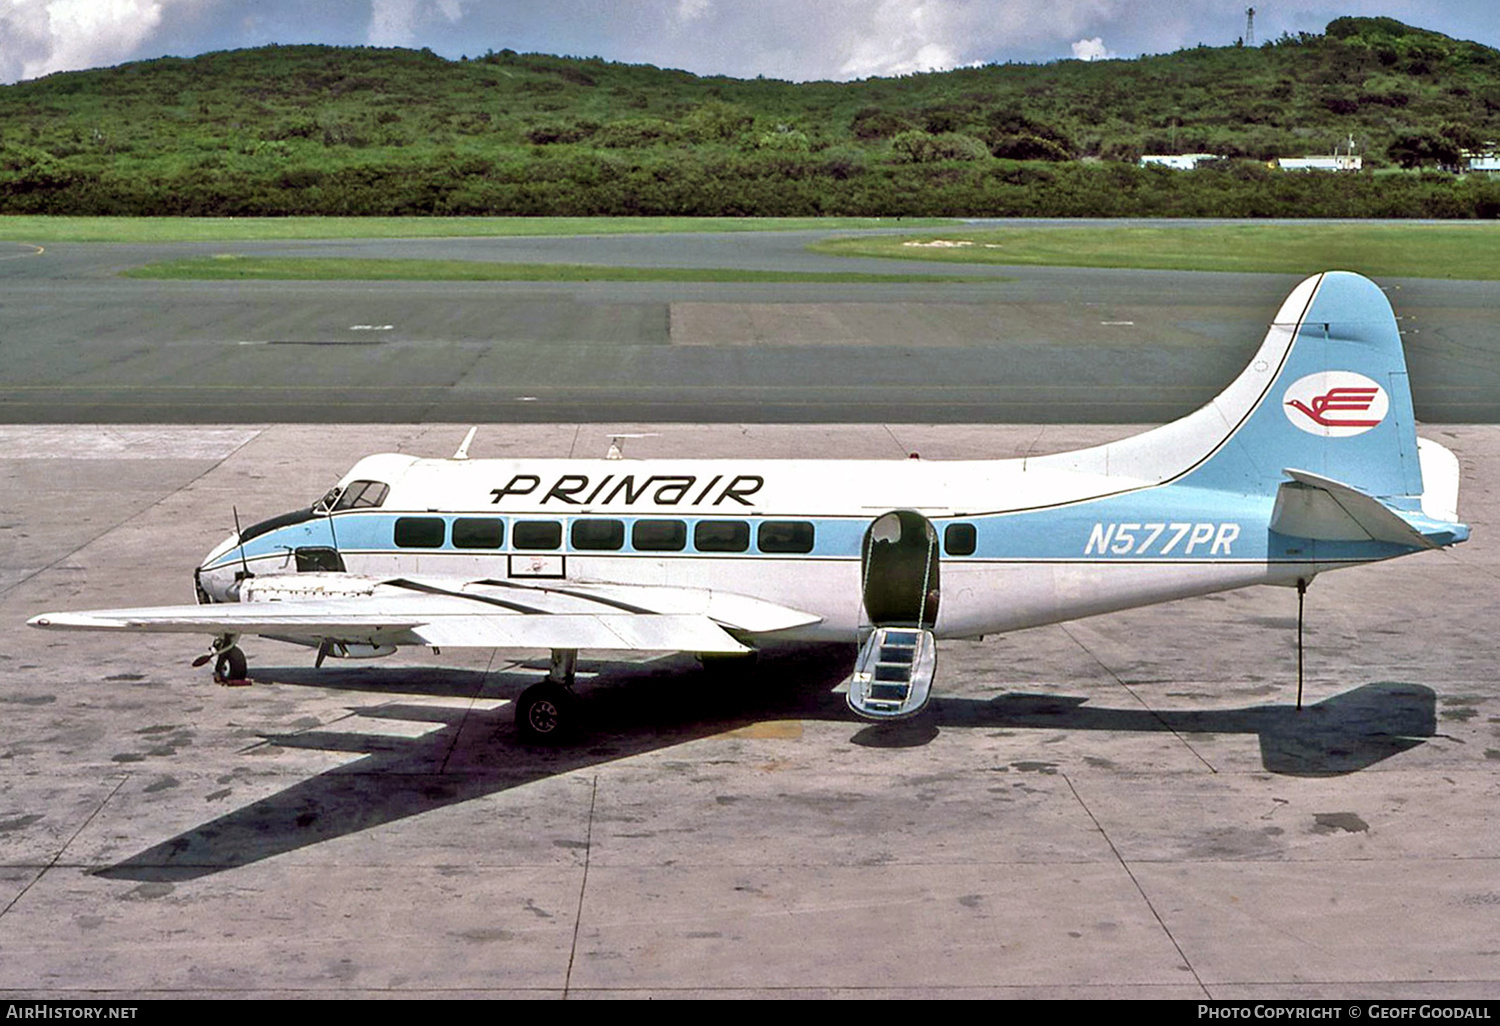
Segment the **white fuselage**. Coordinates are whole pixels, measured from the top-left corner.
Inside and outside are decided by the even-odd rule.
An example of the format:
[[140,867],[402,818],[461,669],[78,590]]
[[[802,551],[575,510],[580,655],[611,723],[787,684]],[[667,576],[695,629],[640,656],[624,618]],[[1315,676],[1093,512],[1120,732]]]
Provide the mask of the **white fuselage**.
[[1292,583],[1322,569],[1395,553],[1279,547],[1266,530],[1272,503],[1267,499],[1060,468],[1046,458],[991,461],[440,460],[380,454],[360,461],[339,485],[353,494],[369,481],[385,487],[378,506],[339,508],[258,534],[249,528],[243,550],[233,536],[212,553],[199,574],[201,587],[215,601],[235,597],[235,576],[246,568],[258,576],[330,569],[331,551],[349,574],[472,581],[486,579],[562,587],[568,582],[720,590],[815,614],[820,621],[784,632],[787,640],[848,640],[869,623],[864,599],[866,534],[875,519],[892,510],[913,510],[933,524],[939,550],[935,631],[938,637],[973,637],[1258,583]]

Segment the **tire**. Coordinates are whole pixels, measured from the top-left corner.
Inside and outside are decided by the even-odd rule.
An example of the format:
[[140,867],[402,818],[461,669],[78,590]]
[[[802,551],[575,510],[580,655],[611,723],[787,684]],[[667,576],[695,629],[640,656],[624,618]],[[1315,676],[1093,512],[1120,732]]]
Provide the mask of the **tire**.
[[526,744],[551,745],[561,743],[576,733],[578,716],[577,699],[567,687],[545,680],[526,689],[516,701],[515,722],[520,739]]
[[219,654],[214,664],[214,680],[221,683],[229,681],[241,681],[247,679],[247,661],[242,651],[236,646],[232,646]]

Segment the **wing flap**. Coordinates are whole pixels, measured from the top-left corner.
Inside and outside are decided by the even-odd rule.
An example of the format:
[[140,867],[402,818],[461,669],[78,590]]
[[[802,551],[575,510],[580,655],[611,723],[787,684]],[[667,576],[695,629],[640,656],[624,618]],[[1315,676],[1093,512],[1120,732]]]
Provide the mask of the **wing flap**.
[[654,585],[630,585],[570,582],[559,584],[488,580],[474,583],[471,588],[478,593],[489,589],[495,594],[527,593],[540,607],[563,609],[562,602],[571,612],[584,608],[590,603],[624,610],[635,614],[692,615],[705,617],[728,628],[750,634],[765,634],[815,624],[823,619],[819,615],[742,594],[717,590]]
[[713,653],[742,653],[749,650],[712,621],[699,615],[617,614],[567,614],[537,617],[480,615],[440,616],[412,628],[408,633],[417,643],[442,647],[515,648],[551,648],[632,651],[687,651]]

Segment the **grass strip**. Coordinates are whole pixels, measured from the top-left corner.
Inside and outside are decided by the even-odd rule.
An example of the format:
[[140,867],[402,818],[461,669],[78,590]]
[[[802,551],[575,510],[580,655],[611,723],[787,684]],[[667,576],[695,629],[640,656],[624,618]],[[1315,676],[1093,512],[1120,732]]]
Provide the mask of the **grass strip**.
[[1381,224],[1310,222],[1295,224],[1174,225],[1143,227],[1106,227],[1073,225],[832,239],[808,245],[812,251],[829,255],[1003,265],[1036,265],[1306,274],[1332,269],[1353,270],[1370,276],[1500,280],[1500,225],[1486,222]]
[[58,242],[118,242],[141,243],[408,238],[554,236],[821,230],[846,230],[886,227],[924,227],[958,223],[947,219],[819,218],[605,217],[368,217],[206,218],[166,217],[89,217],[0,215],[0,239],[44,244]]
[[122,272],[124,277],[165,280],[343,280],[625,282],[668,282],[881,283],[996,281],[1000,278],[916,273],[884,274],[853,272],[802,272],[723,268],[643,267],[435,260],[252,257],[227,254],[152,263]]

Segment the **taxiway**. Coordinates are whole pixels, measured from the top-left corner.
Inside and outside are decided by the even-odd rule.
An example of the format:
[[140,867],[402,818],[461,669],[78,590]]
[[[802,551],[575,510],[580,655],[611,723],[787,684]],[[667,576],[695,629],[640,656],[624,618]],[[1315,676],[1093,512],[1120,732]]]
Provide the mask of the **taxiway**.
[[[834,258],[805,251],[825,231],[611,237],[439,239],[150,245],[61,243],[38,248],[11,244],[0,264],[0,423],[338,423],[654,421],[740,423],[1163,423],[1196,409],[1239,372],[1298,275],[1006,267]],[[155,261],[217,252],[258,255],[333,256],[912,274],[910,284],[306,282],[162,282],[119,278],[118,272]],[[1429,422],[1500,422],[1500,283],[1384,279],[1405,332],[1417,417]],[[969,274],[973,282],[923,282],[923,276]],[[1087,231],[1071,221],[1054,230]]]

